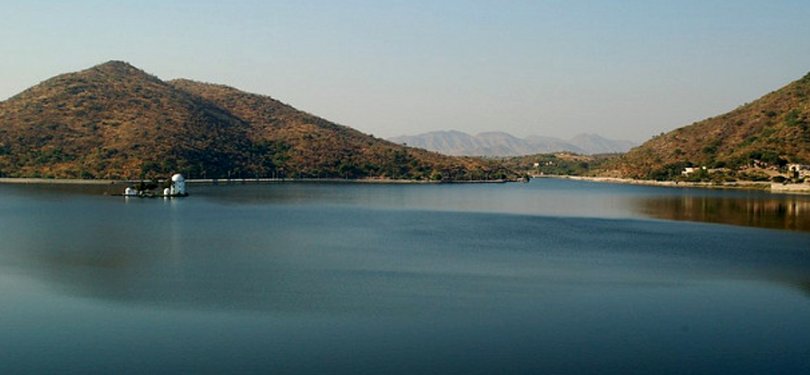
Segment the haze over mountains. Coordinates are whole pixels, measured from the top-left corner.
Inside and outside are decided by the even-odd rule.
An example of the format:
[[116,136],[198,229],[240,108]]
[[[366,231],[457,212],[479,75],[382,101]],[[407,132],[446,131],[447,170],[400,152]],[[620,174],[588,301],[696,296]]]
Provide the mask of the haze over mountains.
[[458,131],[437,131],[410,136],[401,136],[388,139],[393,142],[438,152],[449,155],[484,156],[515,156],[566,151],[582,154],[622,153],[627,151],[638,144],[631,141],[608,139],[595,134],[581,134],[567,140],[552,137],[534,136],[519,138],[504,132],[486,132],[473,135]]
[[268,96],[248,93],[226,86],[184,80],[164,81],[124,62],[112,61],[82,71],[56,76],[0,103],[0,177],[20,177],[128,179],[164,177],[173,172],[181,172],[192,178],[262,177],[329,178],[368,178],[452,180],[465,179],[494,179],[507,177],[510,173],[499,166],[479,159],[446,156],[385,141],[301,111]]

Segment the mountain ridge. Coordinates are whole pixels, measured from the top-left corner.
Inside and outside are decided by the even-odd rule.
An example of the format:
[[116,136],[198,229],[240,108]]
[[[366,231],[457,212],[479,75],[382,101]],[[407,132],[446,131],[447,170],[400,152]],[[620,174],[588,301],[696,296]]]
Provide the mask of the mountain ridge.
[[479,133],[474,135],[455,130],[448,131],[438,131],[423,133],[411,136],[401,136],[388,138],[393,142],[426,149],[451,155],[478,156],[516,156],[558,152],[571,152],[585,154],[620,153],[628,150],[637,144],[629,141],[607,139],[596,134],[583,133],[568,140],[553,137],[537,136],[531,136],[520,138],[505,132],[492,131]]

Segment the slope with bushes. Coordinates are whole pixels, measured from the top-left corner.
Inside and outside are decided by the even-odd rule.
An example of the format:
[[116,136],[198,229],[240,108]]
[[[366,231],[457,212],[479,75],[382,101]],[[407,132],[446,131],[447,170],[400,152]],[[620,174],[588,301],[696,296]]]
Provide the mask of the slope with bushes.
[[0,103],[0,176],[19,177],[133,179],[159,177],[177,171],[194,178],[312,177],[367,178],[391,178],[453,180],[510,178],[513,174],[495,163],[473,158],[457,158],[394,144],[300,111],[267,96],[246,93],[229,87],[182,80],[165,82],[124,62],[112,61],[83,71],[54,77]]

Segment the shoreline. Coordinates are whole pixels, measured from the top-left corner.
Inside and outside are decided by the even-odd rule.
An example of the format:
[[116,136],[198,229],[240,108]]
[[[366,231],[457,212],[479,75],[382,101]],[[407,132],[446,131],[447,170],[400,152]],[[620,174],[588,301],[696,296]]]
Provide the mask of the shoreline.
[[[301,179],[279,178],[253,178],[237,179],[233,178],[231,179],[187,179],[185,183],[192,184],[210,184],[214,185],[243,184],[299,183],[350,183],[373,184],[471,184],[494,183],[505,183],[514,181],[505,179],[489,180],[464,180],[442,181],[418,180],[396,179],[351,179],[329,178],[305,178]],[[51,185],[104,185],[133,184],[141,182],[143,180],[105,180],[71,179],[27,178],[0,178],[0,184],[24,184]]]
[[50,184],[55,185],[113,185],[117,183],[125,182],[127,181],[107,180],[96,180],[74,179],[60,179],[38,178],[4,178],[0,178],[0,184],[37,184],[46,185]]
[[[784,184],[780,183],[747,181],[727,182],[720,184],[708,182],[685,182],[644,180],[610,177],[575,176],[565,175],[533,175],[531,179],[563,179],[601,183],[679,188],[696,188],[722,190],[751,190],[762,191],[777,194],[797,194],[810,195],[810,184]],[[188,179],[185,183],[199,185],[205,184],[218,185],[248,184],[306,183],[386,184],[405,185],[442,184],[489,184],[506,183],[515,181],[503,179],[495,180],[467,180],[445,181],[414,180],[398,179],[363,179],[315,178],[293,179],[267,178],[248,178],[244,179]],[[0,178],[0,184],[39,185],[121,185],[138,183],[142,180],[96,180],[74,179],[24,178]]]
[[650,186],[678,188],[696,188],[722,190],[751,190],[762,191],[777,194],[810,194],[810,184],[787,184],[768,182],[745,181],[727,182],[720,184],[709,182],[687,182],[644,180],[631,179],[627,178],[605,177],[573,176],[563,175],[538,175],[531,178],[547,178],[566,179],[602,183]]

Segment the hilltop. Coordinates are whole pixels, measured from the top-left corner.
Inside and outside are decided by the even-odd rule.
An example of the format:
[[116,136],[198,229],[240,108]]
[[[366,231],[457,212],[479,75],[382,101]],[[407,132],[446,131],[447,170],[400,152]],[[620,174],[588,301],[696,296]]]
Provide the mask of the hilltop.
[[810,73],[802,78],[766,95],[755,101],[741,106],[730,112],[695,123],[655,137],[607,165],[601,174],[641,179],[671,179],[680,176],[685,167],[693,166],[710,169],[727,171],[731,178],[741,177],[748,178],[743,171],[754,168],[779,170],[789,163],[810,164]]
[[56,76],[26,90],[0,104],[0,177],[19,177],[133,179],[165,176],[173,172],[181,172],[192,178],[306,177],[419,179],[448,180],[510,178],[514,174],[493,163],[473,158],[452,157],[395,144],[301,111],[268,96],[248,93],[226,86],[183,80],[166,82],[124,62],[112,61],[82,71]]
[[558,152],[570,152],[582,154],[599,154],[625,152],[637,144],[629,141],[607,139],[596,134],[581,134],[567,140],[553,137],[535,136],[520,138],[504,132],[486,132],[473,135],[458,131],[436,131],[410,136],[401,136],[392,138],[388,140],[398,143],[451,155],[484,156],[516,156]]

